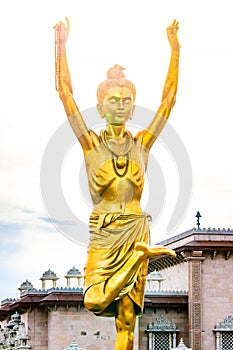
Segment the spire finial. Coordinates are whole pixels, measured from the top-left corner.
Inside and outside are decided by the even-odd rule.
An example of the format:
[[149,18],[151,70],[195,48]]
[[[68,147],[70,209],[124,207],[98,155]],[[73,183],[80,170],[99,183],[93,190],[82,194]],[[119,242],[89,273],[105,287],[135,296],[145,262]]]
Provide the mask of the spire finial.
[[197,211],[197,213],[195,217],[197,218],[197,227],[199,230],[200,226],[200,217],[202,217],[199,211]]

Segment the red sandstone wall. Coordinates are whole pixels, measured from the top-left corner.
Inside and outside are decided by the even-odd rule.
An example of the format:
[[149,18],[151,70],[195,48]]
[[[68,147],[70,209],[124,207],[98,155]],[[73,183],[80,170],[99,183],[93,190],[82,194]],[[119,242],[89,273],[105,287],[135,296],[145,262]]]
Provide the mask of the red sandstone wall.
[[[161,271],[159,271],[165,279],[161,284],[161,290],[184,291],[188,291],[188,265],[185,261],[184,263],[177,265],[174,266]],[[158,282],[151,282],[150,284],[152,288],[149,289],[153,290],[158,290]]]
[[232,254],[228,260],[225,260],[225,255],[218,252],[214,260],[210,254],[206,256],[202,266],[202,289],[203,307],[202,311],[203,313],[202,317],[203,335],[203,349],[215,349],[215,337],[212,330],[215,328],[215,324],[221,322],[225,317],[229,315],[233,316],[233,259]]
[[[70,307],[67,309],[64,307],[60,307],[55,311],[51,311],[48,315],[48,350],[62,349],[70,344],[74,337],[78,346],[83,347],[87,350],[112,350],[114,347],[116,331],[115,330],[115,323],[114,318],[107,318],[97,317],[89,312],[83,307],[78,309],[75,307]],[[138,350],[138,340],[137,331],[135,331],[135,345],[134,350]]]
[[25,325],[26,331],[28,334],[30,338],[28,343],[32,348],[34,350],[47,350],[48,342],[47,321],[47,311],[40,309],[35,308],[27,313],[21,315],[21,321],[26,324]]

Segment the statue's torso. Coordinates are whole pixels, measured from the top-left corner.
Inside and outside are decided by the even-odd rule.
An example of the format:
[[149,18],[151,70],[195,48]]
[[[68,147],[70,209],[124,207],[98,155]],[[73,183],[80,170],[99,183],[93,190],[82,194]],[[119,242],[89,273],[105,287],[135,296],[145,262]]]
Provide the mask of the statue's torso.
[[[133,140],[131,149],[126,155],[117,157],[106,147],[101,137],[96,138],[97,136],[92,132],[95,139],[95,145],[85,156],[85,160],[88,177],[89,188],[94,208],[92,209],[108,213],[112,212],[137,213],[141,213],[140,201],[144,185],[145,171],[146,168],[148,155],[142,147],[140,140]],[[114,145],[114,140],[112,144]]]

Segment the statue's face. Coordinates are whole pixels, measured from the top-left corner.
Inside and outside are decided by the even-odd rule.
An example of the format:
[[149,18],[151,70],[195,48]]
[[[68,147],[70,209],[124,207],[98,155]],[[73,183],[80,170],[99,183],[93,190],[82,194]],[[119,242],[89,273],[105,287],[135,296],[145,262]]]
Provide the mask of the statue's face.
[[132,93],[130,89],[123,87],[116,86],[109,89],[106,95],[105,94],[104,100],[102,104],[98,106],[99,111],[101,116],[106,118],[107,123],[115,125],[119,125],[124,124],[131,118],[134,110],[133,100],[134,101]]

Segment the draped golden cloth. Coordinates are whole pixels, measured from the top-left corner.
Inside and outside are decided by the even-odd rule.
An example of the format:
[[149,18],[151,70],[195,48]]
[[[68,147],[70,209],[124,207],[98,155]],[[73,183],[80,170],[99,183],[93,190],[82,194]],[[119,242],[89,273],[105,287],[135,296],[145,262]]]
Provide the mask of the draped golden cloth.
[[[90,226],[91,240],[89,248],[88,257],[85,272],[85,281],[84,286],[86,290],[93,285],[103,282],[107,282],[117,271],[124,269],[124,264],[129,260],[133,253],[133,248],[135,241],[148,243],[149,239],[149,232],[148,221],[149,217],[143,213],[138,215],[134,214],[130,215],[113,214],[99,215],[94,212],[90,218]],[[127,294],[132,299],[135,304],[136,314],[138,315],[142,313],[144,298],[144,288],[145,286],[148,262],[145,260],[130,278],[124,287],[120,292],[116,300]],[[105,311],[101,313],[101,316],[115,316],[114,299],[113,302]]]

